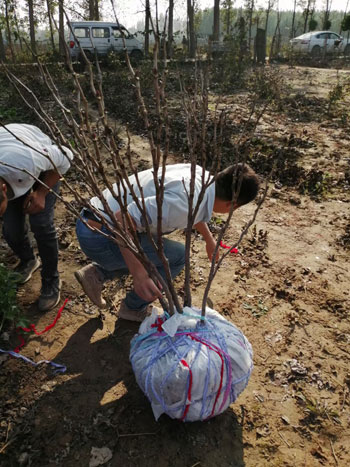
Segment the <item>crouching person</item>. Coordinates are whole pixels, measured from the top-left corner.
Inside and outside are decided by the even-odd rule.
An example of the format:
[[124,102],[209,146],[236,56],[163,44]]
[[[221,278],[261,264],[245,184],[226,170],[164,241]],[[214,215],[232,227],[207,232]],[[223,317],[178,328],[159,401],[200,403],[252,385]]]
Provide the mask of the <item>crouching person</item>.
[[[129,320],[142,322],[147,314],[148,305],[161,296],[161,291],[149,276],[144,267],[128,249],[119,247],[116,243],[97,231],[92,231],[81,220],[77,220],[77,235],[82,251],[94,262],[74,273],[77,279],[92,302],[100,308],[106,307],[106,302],[101,295],[104,282],[126,273],[133,275],[133,288],[121,303],[119,317]],[[235,166],[231,166],[219,173],[215,181],[206,190],[193,226],[201,233],[205,241],[208,258],[212,258],[216,243],[206,223],[211,219],[213,213],[228,213],[235,199],[235,209],[253,200],[258,193],[259,183],[258,177],[250,167],[245,164],[239,164],[237,172]],[[191,177],[191,164],[186,164],[167,165],[164,182],[164,196],[162,208],[162,235],[187,227],[189,186]],[[128,213],[146,255],[157,268],[160,274],[165,277],[163,266],[145,231],[145,222],[143,217],[131,195],[121,193],[121,199],[126,199]],[[153,177],[153,168],[138,173],[138,180],[142,189],[147,218],[152,235],[157,236],[157,212],[156,193]],[[183,269],[185,261],[185,248],[182,243],[163,238],[164,252],[168,260],[172,276],[175,277]],[[87,209],[83,209],[82,216],[89,225],[104,232],[110,231],[101,224],[102,215],[108,222],[112,221],[104,212],[101,200],[94,196],[89,203],[99,211],[98,215]],[[116,216],[117,220],[121,221],[120,207],[108,188],[103,194],[111,210]],[[194,200],[198,199],[202,184],[202,168],[197,165]],[[136,178],[132,175],[129,180],[135,191],[136,195],[142,199]],[[234,176],[236,181],[236,189],[233,188]],[[237,182],[242,175],[241,185]],[[113,190],[118,193],[117,184]],[[210,175],[206,171],[205,178]],[[239,193],[234,192],[239,189]]]
[[[54,221],[54,209],[56,197],[49,189],[36,180],[39,179],[53,191],[58,193],[61,175],[67,172],[70,166],[70,161],[73,157],[72,153],[68,148],[64,148],[64,153],[37,127],[25,124],[10,124],[0,129],[0,216],[3,216],[3,235],[8,244],[20,260],[14,271],[20,274],[20,283],[24,284],[31,278],[33,273],[41,266],[42,287],[38,303],[39,311],[44,312],[56,306],[60,299],[60,283],[58,269],[58,247],[57,236]],[[38,247],[39,259],[35,254],[30,240],[27,218]]]

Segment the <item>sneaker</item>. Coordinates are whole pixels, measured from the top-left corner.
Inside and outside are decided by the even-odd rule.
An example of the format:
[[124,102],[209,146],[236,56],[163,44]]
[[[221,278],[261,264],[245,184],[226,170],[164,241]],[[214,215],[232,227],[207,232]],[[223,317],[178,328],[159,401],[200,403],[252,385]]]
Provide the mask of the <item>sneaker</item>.
[[148,305],[143,309],[141,311],[137,310],[130,309],[125,303],[124,299],[120,305],[119,311],[118,313],[118,317],[127,320],[137,322],[141,322],[151,313],[153,306],[152,304]]
[[84,291],[89,298],[97,307],[102,308],[106,308],[107,304],[101,295],[103,287],[103,282],[100,277],[97,267],[91,264],[79,270],[74,273],[75,277],[82,287]]
[[35,257],[34,259],[27,261],[25,261],[21,260],[19,264],[15,267],[14,272],[19,274],[21,277],[18,282],[19,284],[23,284],[30,280],[30,277],[31,279],[33,273],[40,267],[40,261],[38,257]]
[[58,304],[60,300],[60,295],[61,281],[55,281],[43,281],[41,292],[38,302],[38,311],[43,312],[50,310]]

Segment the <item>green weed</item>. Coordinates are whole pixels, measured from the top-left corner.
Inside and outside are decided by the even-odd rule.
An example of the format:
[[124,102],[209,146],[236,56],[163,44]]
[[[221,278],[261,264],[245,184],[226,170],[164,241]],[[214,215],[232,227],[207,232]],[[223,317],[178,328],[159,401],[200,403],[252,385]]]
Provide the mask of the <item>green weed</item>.
[[20,275],[7,269],[4,265],[0,263],[0,333],[6,321],[12,326],[26,326],[27,322],[21,315],[21,311],[17,303],[17,285],[20,278]]
[[250,305],[246,303],[243,304],[243,308],[251,311],[253,317],[258,318],[265,315],[269,311],[267,307],[265,306],[261,300],[259,300],[259,302],[256,306]]

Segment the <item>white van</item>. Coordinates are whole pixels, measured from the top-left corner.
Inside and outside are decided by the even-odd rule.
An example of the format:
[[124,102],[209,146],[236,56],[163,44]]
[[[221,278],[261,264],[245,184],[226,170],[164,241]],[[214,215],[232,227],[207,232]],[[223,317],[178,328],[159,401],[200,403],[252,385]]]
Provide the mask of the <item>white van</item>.
[[128,53],[133,59],[138,60],[142,59],[143,53],[142,44],[119,23],[96,21],[82,21],[78,22],[71,22],[71,27],[68,44],[72,61],[81,59],[81,54],[78,42],[89,59],[93,60],[96,52],[98,57],[103,57],[112,52],[121,53],[124,51],[124,40]]

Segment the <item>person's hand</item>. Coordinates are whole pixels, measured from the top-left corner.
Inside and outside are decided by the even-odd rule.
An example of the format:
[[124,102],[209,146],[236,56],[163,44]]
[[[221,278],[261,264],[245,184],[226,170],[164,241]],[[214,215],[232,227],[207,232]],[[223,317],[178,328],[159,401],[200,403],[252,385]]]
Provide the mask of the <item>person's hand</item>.
[[147,273],[144,274],[133,276],[134,288],[135,291],[138,296],[146,301],[151,302],[158,298],[162,297],[161,288],[160,284],[156,285],[153,280],[149,277]]
[[[216,245],[216,243],[215,239],[211,236],[206,241],[206,249],[209,260],[211,261],[213,256]],[[219,249],[216,254],[215,262],[217,262],[219,259]]]
[[29,194],[26,198],[24,202],[23,209],[25,214],[36,214],[42,211],[45,207],[45,194],[37,191],[33,191],[33,192]]

